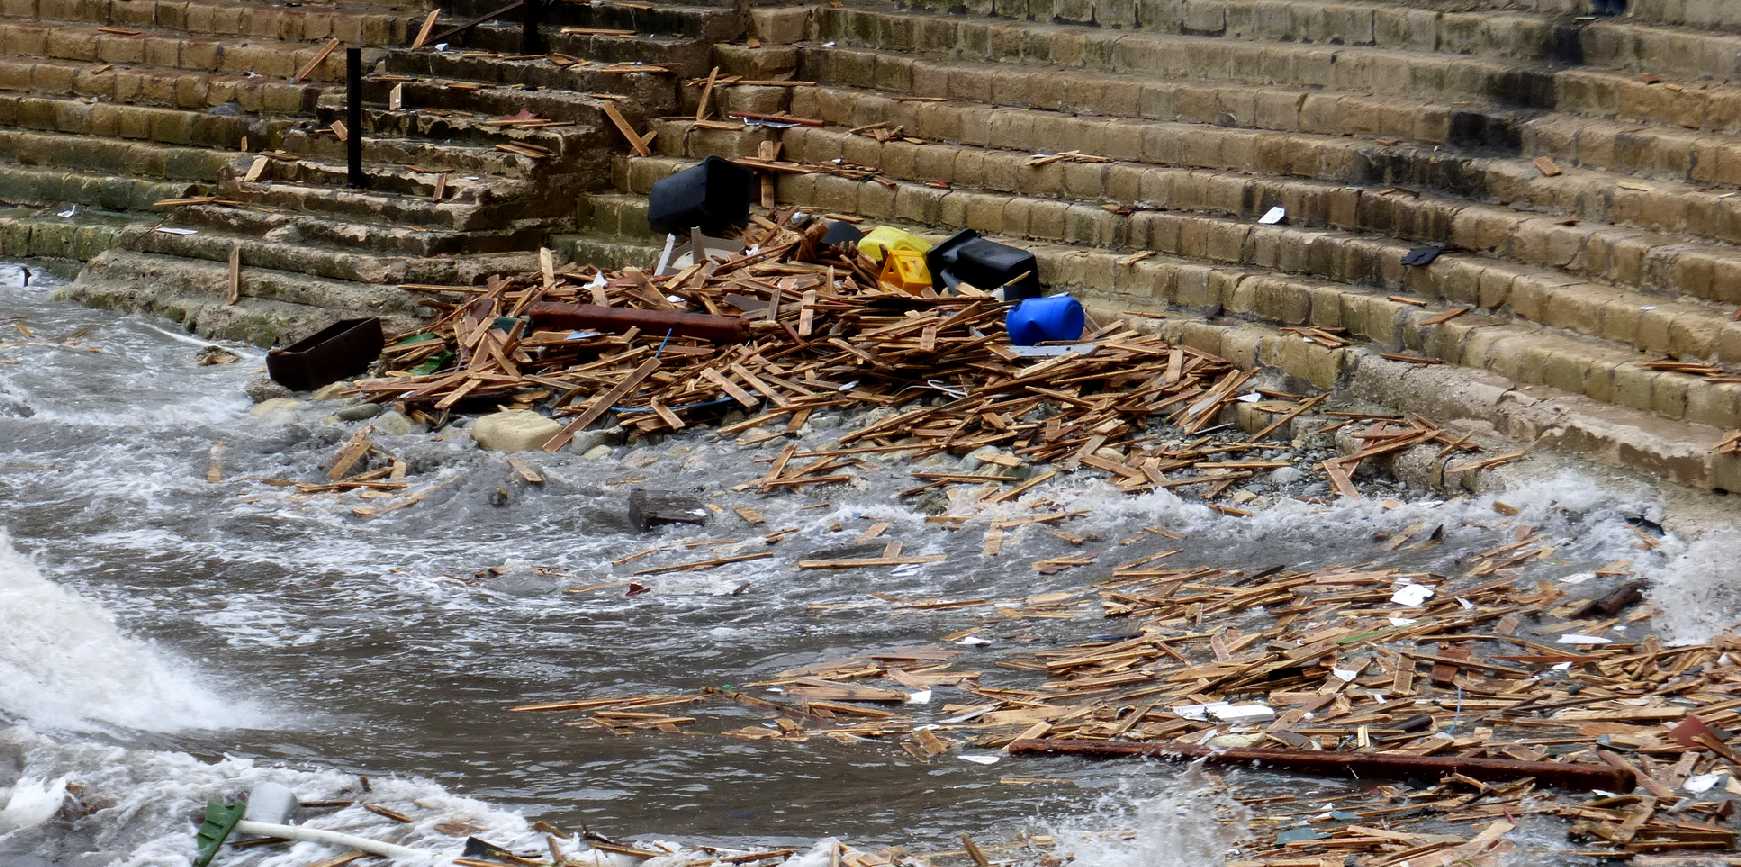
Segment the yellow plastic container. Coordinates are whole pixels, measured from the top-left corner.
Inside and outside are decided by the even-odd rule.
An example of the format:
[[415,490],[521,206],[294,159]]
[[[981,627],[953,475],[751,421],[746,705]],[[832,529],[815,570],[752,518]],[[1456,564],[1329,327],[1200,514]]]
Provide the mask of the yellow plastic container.
[[879,282],[885,287],[911,294],[919,294],[932,287],[933,283],[923,252],[900,248],[896,248],[891,250],[885,258],[883,269],[879,276]]
[[858,250],[867,259],[875,264],[881,264],[888,250],[909,250],[922,255],[930,251],[933,245],[920,237],[896,228],[880,225],[864,235],[858,242]]

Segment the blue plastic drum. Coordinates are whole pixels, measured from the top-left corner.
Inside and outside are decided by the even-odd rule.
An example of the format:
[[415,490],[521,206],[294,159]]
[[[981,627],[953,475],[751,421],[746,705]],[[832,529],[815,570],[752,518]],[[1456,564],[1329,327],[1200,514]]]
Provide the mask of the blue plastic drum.
[[1027,346],[1046,341],[1071,341],[1080,338],[1085,326],[1085,314],[1082,305],[1070,295],[1057,295],[1049,297],[1026,299],[1011,307],[1006,317],[1006,328],[1013,344]]

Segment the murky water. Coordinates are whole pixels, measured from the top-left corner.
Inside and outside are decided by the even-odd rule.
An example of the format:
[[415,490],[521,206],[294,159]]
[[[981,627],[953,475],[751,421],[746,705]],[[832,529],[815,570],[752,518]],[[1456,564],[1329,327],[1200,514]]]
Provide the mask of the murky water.
[[[922,764],[890,744],[748,742],[692,734],[616,736],[563,724],[573,718],[508,713],[514,703],[743,684],[791,667],[889,646],[932,646],[969,627],[992,643],[961,649],[997,682],[996,659],[1106,632],[1104,620],[1000,621],[979,610],[918,611],[891,606],[886,597],[1012,597],[1084,587],[1094,567],[1040,576],[1028,564],[1042,557],[1105,551],[1102,566],[1167,546],[1185,549],[1172,565],[1304,566],[1373,560],[1444,569],[1499,538],[1490,502],[1282,503],[1246,519],[1226,517],[1165,493],[1124,498],[1086,475],[1035,495],[1087,513],[1067,528],[1097,540],[1080,549],[1036,527],[1013,532],[997,556],[982,554],[980,532],[946,532],[895,497],[913,482],[900,458],[873,465],[867,484],[763,497],[733,487],[762,476],[784,439],[749,449],[699,430],[650,446],[617,448],[609,460],[528,455],[548,480],[534,487],[464,433],[376,437],[410,464],[412,490],[433,489],[419,505],[367,519],[353,513],[389,500],[299,493],[261,480],[314,481],[358,423],[330,419],[331,403],[257,419],[241,389],[263,360],[249,349],[238,364],[204,367],[194,361],[202,343],[158,322],[51,302],[48,284],[21,288],[17,269],[0,266],[0,558],[0,724],[0,787],[20,772],[44,785],[71,781],[92,812],[10,832],[0,811],[0,858],[37,855],[57,864],[184,865],[192,850],[190,818],[208,798],[237,795],[262,778],[287,782],[306,799],[350,797],[366,773],[378,799],[416,803],[419,822],[403,839],[451,846],[453,822],[513,845],[540,845],[528,822],[741,846],[802,845],[829,835],[873,845],[947,846],[961,832],[996,840],[1028,830],[1057,832],[1090,865],[1213,863],[1228,841],[1173,768],[1008,759],[990,767],[948,759]],[[1648,498],[1581,478],[1558,478],[1506,498],[1564,542],[1542,574],[1569,574],[1631,551],[1630,517]],[[721,510],[708,525],[634,534],[623,515],[626,493],[634,485],[692,493]],[[946,561],[891,570],[800,571],[794,560],[875,553],[890,539]],[[1446,525],[1446,544],[1399,561],[1373,535],[1428,521]],[[775,556],[707,570],[635,578],[647,592],[624,592],[635,569],[766,549]],[[310,863],[324,849],[226,852],[224,865]],[[353,807],[327,819],[331,827],[380,830],[388,821]],[[1150,525],[1187,535],[1111,549],[1111,542]],[[1110,843],[1094,832],[1123,822],[1153,831]],[[1664,568],[1685,552],[1671,539],[1644,568]],[[821,448],[838,419],[823,419],[805,442]],[[877,521],[891,526],[869,546],[854,541]],[[1015,774],[1059,780],[1045,785],[1006,785]],[[222,442],[218,481],[207,481],[214,444]],[[766,523],[752,527],[731,510],[758,509]],[[937,711],[968,696],[939,688]],[[662,551],[618,566],[613,561],[655,545]],[[793,531],[770,549],[764,533]]]

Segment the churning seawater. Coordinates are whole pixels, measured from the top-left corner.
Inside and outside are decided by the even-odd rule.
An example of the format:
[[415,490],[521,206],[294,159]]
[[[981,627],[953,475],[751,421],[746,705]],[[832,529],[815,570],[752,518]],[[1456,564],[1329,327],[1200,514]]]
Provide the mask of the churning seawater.
[[[201,342],[162,322],[51,301],[53,282],[0,264],[0,864],[183,865],[192,857],[194,818],[207,800],[238,796],[263,779],[286,783],[307,801],[356,797],[367,774],[371,801],[409,805],[417,821],[405,827],[356,807],[322,814],[313,823],[457,853],[456,828],[511,847],[542,848],[533,820],[620,837],[804,850],[824,836],[872,846],[947,847],[962,832],[987,841],[1044,833],[1089,867],[1215,864],[1238,838],[1221,783],[1187,768],[1007,759],[996,765],[916,760],[891,744],[748,742],[695,734],[616,736],[506,709],[523,702],[743,684],[792,667],[888,647],[928,646],[976,624],[991,644],[964,650],[969,667],[1106,632],[1105,621],[985,624],[984,612],[895,610],[878,596],[1014,598],[1081,587],[1098,576],[1092,568],[1038,576],[1029,561],[1079,551],[1035,527],[1012,533],[997,557],[982,554],[978,533],[948,533],[896,496],[913,482],[900,458],[871,463],[865,484],[766,497],[732,487],[762,475],[782,440],[747,449],[704,430],[616,450],[607,460],[529,455],[547,481],[527,486],[499,455],[477,451],[464,431],[376,437],[409,465],[414,487],[438,486],[421,504],[368,520],[355,516],[356,495],[303,495],[262,480],[314,481],[359,423],[335,420],[327,403],[256,418],[242,386],[261,371],[262,354],[242,347],[238,364],[199,366]],[[1186,535],[1175,563],[1260,568],[1396,559],[1374,536],[1428,521],[1445,525],[1445,544],[1396,563],[1445,570],[1500,538],[1490,500],[1312,503],[1284,498],[1252,518],[1229,518],[1167,493],[1124,497],[1085,473],[1044,494],[1086,512],[1069,530],[1110,541],[1155,524]],[[1741,581],[1729,547],[1673,540],[1641,557],[1627,520],[1650,510],[1648,491],[1567,475],[1505,495],[1562,544],[1542,576],[1568,575],[1624,554],[1657,579],[1668,625],[1695,639],[1732,621]],[[631,570],[740,548],[674,545],[684,540],[743,540],[790,528],[773,558],[641,579],[647,592],[569,589],[625,580]],[[710,525],[635,534],[624,516],[625,495],[633,485],[693,494],[723,509]],[[875,573],[797,571],[800,557],[860,556],[853,540],[876,521],[911,554],[947,553],[946,562]],[[304,845],[223,853],[222,865],[304,865],[337,852]],[[818,419],[806,442],[820,448],[844,418]],[[656,544],[675,548],[621,567],[611,562]],[[731,507],[756,508],[767,523],[750,528]],[[207,481],[214,445],[221,442],[218,482]],[[1046,785],[1006,785],[1012,775],[1045,778]],[[940,687],[938,706],[971,698]]]

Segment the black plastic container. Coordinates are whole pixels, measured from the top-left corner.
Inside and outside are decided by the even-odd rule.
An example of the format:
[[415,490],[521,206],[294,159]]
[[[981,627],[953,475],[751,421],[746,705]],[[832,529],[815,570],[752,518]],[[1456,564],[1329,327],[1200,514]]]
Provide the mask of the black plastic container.
[[962,229],[926,253],[926,262],[937,289],[954,288],[957,283],[964,282],[984,291],[991,291],[1003,287],[1006,301],[1040,297],[1042,293],[1036,260],[1032,253],[982,238],[973,229]]
[[314,334],[289,346],[270,351],[267,356],[268,375],[274,381],[294,391],[308,391],[363,372],[378,358],[385,344],[379,319],[373,317],[341,320]]
[[713,234],[747,223],[755,176],[751,170],[716,156],[709,156],[700,164],[668,176],[654,184],[649,195],[648,223],[654,233],[687,235],[691,228],[699,227],[704,233]]

